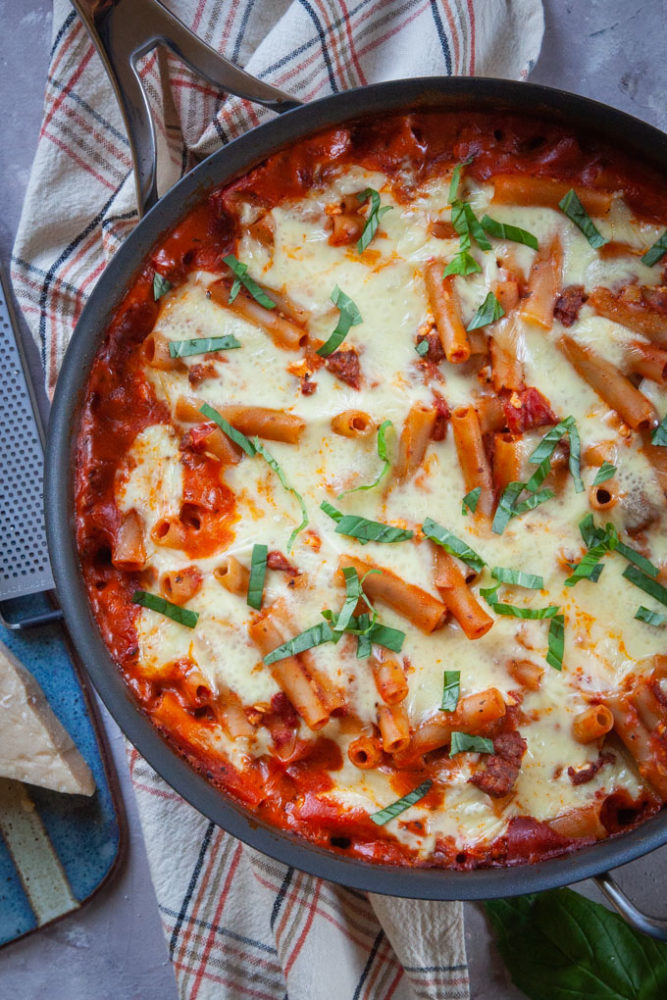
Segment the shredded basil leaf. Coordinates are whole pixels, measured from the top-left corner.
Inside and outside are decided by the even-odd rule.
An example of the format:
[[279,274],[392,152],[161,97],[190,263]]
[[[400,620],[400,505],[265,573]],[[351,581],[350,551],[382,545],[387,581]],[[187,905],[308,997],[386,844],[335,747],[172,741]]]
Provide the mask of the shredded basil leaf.
[[545,489],[537,492],[527,498],[527,499],[516,505],[513,511],[513,516],[518,516],[529,511],[534,509],[538,506],[555,496],[555,492],[551,489]]
[[276,473],[283,488],[292,494],[298,502],[302,516],[302,522],[291,532],[288,542],[288,552],[292,547],[294,542],[299,533],[307,527],[309,519],[306,507],[302,496],[296,489],[288,484],[282,469],[277,461],[260,441],[256,436],[252,443],[257,454],[261,455],[273,471]]
[[336,285],[330,299],[339,310],[339,317],[337,325],[327,340],[316,352],[320,357],[328,357],[340,346],[352,326],[359,325],[363,320],[357,305]]
[[643,606],[640,606],[637,611],[634,617],[641,621],[654,626],[660,626],[666,622],[667,622],[667,616],[658,612],[653,611]]
[[492,524],[492,532],[498,534],[502,534],[507,525],[514,515],[514,506],[525,487],[524,483],[517,481],[513,481],[506,486],[499,500]]
[[570,189],[558,203],[561,210],[581,231],[593,248],[598,248],[606,244],[608,240],[604,238],[596,227],[580,201],[574,189]]
[[400,799],[381,810],[370,815],[370,819],[378,826],[383,825],[400,814],[421,799],[426,796],[433,784],[432,779],[428,779],[415,789]]
[[455,711],[460,697],[460,671],[451,671],[445,670],[443,677],[443,690],[440,708],[442,711],[451,712]]
[[154,274],[153,283],[153,292],[154,300],[157,301],[163,296],[172,288],[172,284],[169,281],[156,271]]
[[551,471],[551,460],[548,455],[540,464],[528,481],[526,482],[525,487],[526,490],[533,493],[536,492]]
[[367,519],[363,517],[351,514],[343,514],[326,501],[321,504],[321,509],[337,522],[336,533],[343,534],[364,541],[372,541],[392,543],[403,541],[412,538],[414,533],[412,530],[400,528]]
[[666,415],[652,434],[651,439],[651,443],[654,445],[667,447],[667,415]]
[[459,163],[455,166],[453,170],[449,188],[448,199],[449,204],[453,204],[457,199],[458,190],[460,182],[461,174],[463,167],[470,165],[473,161],[472,156],[466,160]]
[[493,292],[489,292],[484,300],[476,312],[471,322],[466,329],[468,332],[490,324],[496,322],[505,315],[505,311]]
[[235,255],[231,254],[223,257],[223,262],[231,269],[234,274],[236,279],[232,287],[229,298],[229,304],[233,303],[242,285],[257,302],[265,308],[271,310],[276,308],[276,304],[266,293],[257,282],[247,275],[248,265],[242,263],[237,259]]
[[540,620],[556,616],[560,610],[558,606],[552,605],[537,609],[521,607],[497,602],[498,585],[491,588],[480,588],[480,594],[491,608],[496,613],[502,616],[524,619]]
[[372,642],[369,634],[371,626],[370,623],[370,617],[368,614],[360,615],[357,620],[362,630],[357,637],[357,644],[356,659],[367,659],[372,653]]
[[171,358],[177,358],[239,348],[243,346],[233,334],[214,338],[196,338],[169,342],[169,350]]
[[247,595],[247,604],[251,607],[257,610],[261,610],[267,565],[268,551],[267,545],[263,544],[255,544],[252,551],[250,573]]
[[237,430],[220,414],[212,407],[208,403],[204,403],[200,409],[200,412],[209,419],[216,423],[224,433],[246,453],[249,457],[253,457],[256,453],[256,449],[251,440]]
[[334,640],[334,634],[327,622],[320,622],[293,637],[289,640],[277,647],[264,657],[264,663],[268,665],[291,656],[297,655],[310,649]]
[[643,263],[650,267],[657,263],[667,252],[667,230],[666,230],[641,258]]
[[481,225],[491,236],[526,245],[537,251],[539,247],[537,238],[529,232],[521,228],[508,224],[497,221],[485,214],[481,220]]
[[641,589],[664,605],[667,605],[667,588],[657,581],[648,576],[635,566],[630,564],[623,572],[623,576],[636,586]]
[[384,464],[380,472],[376,478],[371,484],[358,486],[349,490],[344,491],[337,495],[337,499],[349,494],[359,491],[366,491],[377,487],[389,470],[392,465],[387,452],[386,431],[393,426],[392,421],[387,419],[381,423],[378,429],[377,436],[377,450],[378,456]]
[[462,515],[467,516],[468,509],[473,513],[476,511],[481,493],[481,487],[478,486],[465,495],[462,502]]
[[605,461],[599,469],[592,484],[594,486],[600,485],[613,477],[617,470],[615,466]]
[[457,556],[461,559],[476,572],[480,572],[486,564],[482,558],[465,542],[429,517],[427,517],[422,524],[422,531],[427,538],[440,545],[450,554]]
[[[339,632],[345,631],[349,626],[359,600],[363,600],[373,615],[373,625],[378,615],[363,591],[363,582],[369,574],[382,572],[378,569],[372,569],[366,572],[360,581],[357,571],[354,567],[344,567],[342,572],[344,577],[346,589],[346,599],[337,619],[332,624],[334,631]],[[368,626],[370,630],[370,621]]]
[[[596,583],[603,569],[599,561],[603,555],[615,550],[618,545],[618,534],[613,524],[608,523],[603,531],[596,529],[595,534],[596,544],[588,546],[588,552],[574,568],[574,573],[565,580],[565,586],[570,587],[575,586],[579,580],[586,579]],[[579,525],[582,536],[586,535],[593,540],[593,536],[583,527],[585,519]]]
[[429,344],[428,339],[424,338],[415,345],[415,349],[416,353],[422,357],[427,356],[429,349]]
[[379,226],[379,223],[384,214],[391,210],[393,206],[388,206],[380,207],[380,196],[378,192],[371,188],[367,188],[364,192],[358,193],[357,198],[361,201],[366,201],[369,197],[371,201],[370,210],[360,238],[357,243],[357,248],[360,255],[367,248],[375,235]]
[[631,547],[619,541],[616,546],[617,553],[621,555],[630,562],[633,563],[645,572],[648,576],[657,576],[659,569],[646,558]]
[[548,636],[548,651],[546,657],[547,663],[553,668],[557,670],[562,670],[564,650],[564,615],[556,615],[551,619]]
[[466,250],[462,250],[455,255],[443,271],[443,278],[452,275],[458,275],[465,276],[482,271],[481,266],[471,254]]
[[199,616],[197,612],[184,608],[169,601],[160,596],[141,590],[136,590],[132,598],[133,603],[157,612],[189,628],[195,628]]
[[490,574],[497,580],[504,583],[523,587],[529,589],[544,589],[544,584],[543,577],[539,575],[529,574],[522,571],[509,568],[499,567],[493,567]]
[[494,754],[494,745],[492,740],[484,737],[474,736],[459,731],[455,731],[451,733],[450,750],[450,758],[459,753],[464,752],[473,752],[490,754]]
[[480,248],[484,251],[490,251],[492,248],[491,244],[486,237],[484,230],[480,222],[477,218],[470,204],[464,201],[463,208],[470,235],[474,238]]
[[[528,463],[539,465],[538,475],[544,469],[546,460],[550,460],[561,438],[567,433],[570,445],[569,466],[570,472],[574,480],[576,493],[583,492],[585,488],[580,474],[581,446],[579,434],[574,417],[568,416],[561,421],[548,431],[537,447],[528,458]],[[535,475],[529,482],[534,482]]]
[[407,634],[398,629],[377,622],[370,626],[368,633],[370,639],[372,643],[382,646],[394,652],[400,653]]

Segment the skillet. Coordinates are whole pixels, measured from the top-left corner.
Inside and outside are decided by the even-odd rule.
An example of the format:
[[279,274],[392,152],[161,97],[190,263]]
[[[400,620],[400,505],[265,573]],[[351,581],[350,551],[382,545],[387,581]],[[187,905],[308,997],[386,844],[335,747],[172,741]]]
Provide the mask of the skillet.
[[[517,867],[455,871],[371,865],[357,859],[341,857],[263,823],[200,776],[168,744],[139,709],[104,644],[90,610],[76,552],[73,510],[73,457],[80,407],[92,363],[108,323],[152,247],[211,189],[244,174],[268,156],[310,134],[353,119],[411,110],[510,112],[540,117],[615,144],[621,134],[626,152],[667,172],[667,135],[615,109],[569,93],[532,84],[481,78],[428,77],[386,82],[339,93],[306,105],[242,72],[190,32],[156,0],[73,0],[101,55],[121,105],[133,154],[141,221],[112,260],[88,300],[65,357],[53,400],[46,453],[45,498],[48,543],[58,594],[75,646],[99,693],[121,729],[160,775],[198,810],[239,839],[286,864],[357,889],[413,898],[476,900],[535,892],[594,877],[614,906],[636,928],[667,941],[667,920],[643,915],[621,891],[608,870],[627,863],[667,843],[667,809],[633,829],[568,855]],[[281,112],[280,116],[237,138],[202,162],[158,201],[156,182],[156,143],[148,102],[136,70],[136,61],[160,43],[219,88]]]

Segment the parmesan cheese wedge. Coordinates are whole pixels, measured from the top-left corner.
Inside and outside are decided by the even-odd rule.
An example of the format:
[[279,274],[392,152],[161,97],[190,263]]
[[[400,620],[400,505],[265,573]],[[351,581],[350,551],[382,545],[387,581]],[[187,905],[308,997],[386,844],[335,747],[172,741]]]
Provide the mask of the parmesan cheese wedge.
[[7,647],[0,643],[0,776],[67,793],[91,795],[95,792],[95,783],[91,772],[67,732],[52,711],[41,689],[33,677],[20,663]]

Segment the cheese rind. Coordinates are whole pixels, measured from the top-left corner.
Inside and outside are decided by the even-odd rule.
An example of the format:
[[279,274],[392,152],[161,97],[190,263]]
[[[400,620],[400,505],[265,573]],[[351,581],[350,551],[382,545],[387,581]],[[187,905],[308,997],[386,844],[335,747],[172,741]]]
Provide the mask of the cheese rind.
[[0,776],[70,794],[92,795],[96,789],[93,775],[65,729],[54,714],[37,682],[7,647],[0,643]]

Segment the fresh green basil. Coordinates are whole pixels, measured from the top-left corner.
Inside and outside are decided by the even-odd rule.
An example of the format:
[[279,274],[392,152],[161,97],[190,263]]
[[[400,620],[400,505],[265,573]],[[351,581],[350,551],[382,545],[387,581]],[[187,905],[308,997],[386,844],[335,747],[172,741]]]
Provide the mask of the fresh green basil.
[[529,232],[521,228],[494,220],[489,216],[485,214],[481,220],[481,225],[491,236],[526,245],[535,250],[538,250],[539,246],[537,238]]
[[489,754],[494,754],[494,745],[492,740],[484,737],[470,735],[466,733],[458,731],[454,731],[451,735],[450,748],[450,758],[459,753],[464,752],[473,752]]
[[524,482],[514,481],[508,484],[501,495],[498,503],[492,524],[492,532],[501,535],[514,515],[514,506],[525,487]]
[[422,533],[432,541],[441,546],[450,554],[457,556],[475,571],[479,573],[486,564],[482,558],[465,542],[428,516],[422,524]]
[[643,606],[640,606],[637,611],[634,617],[641,621],[654,626],[660,626],[666,622],[667,622],[667,616],[658,612],[653,611]]
[[372,240],[376,233],[383,215],[392,210],[392,206],[388,206],[380,207],[381,203],[379,192],[371,188],[367,188],[364,192],[358,193],[357,198],[361,201],[366,201],[370,198],[371,204],[369,213],[360,238],[357,243],[357,248],[360,255],[366,249]]
[[497,321],[505,315],[505,311],[493,292],[490,291],[476,312],[468,327],[466,328],[468,332],[488,325]]
[[601,235],[583,206],[574,190],[570,189],[558,203],[561,210],[581,231],[593,248],[599,248],[609,241]]
[[539,620],[551,618],[557,615],[560,610],[558,606],[552,605],[540,608],[526,608],[498,602],[497,597],[499,587],[497,586],[489,588],[480,588],[480,594],[491,608],[496,613],[502,616],[524,619]]
[[429,351],[429,341],[425,338],[418,342],[415,346],[415,351],[421,358],[427,355]]
[[643,263],[650,267],[660,261],[667,252],[667,230],[666,230],[641,258]]
[[615,476],[617,470],[615,466],[605,461],[600,467],[596,475],[592,485],[597,486],[602,484]]
[[657,581],[646,575],[636,566],[630,565],[623,571],[623,577],[664,605],[667,605],[667,588]]
[[207,403],[204,403],[199,411],[206,417],[216,423],[221,430],[250,457],[254,457],[256,450],[252,442],[246,436],[236,429],[216,410]]
[[472,158],[468,158],[468,159],[457,164],[456,165],[453,170],[448,193],[448,203],[453,204],[457,199],[462,169],[473,162]]
[[[346,630],[349,626],[359,601],[362,599],[374,616],[373,624],[378,617],[363,590],[363,582],[369,574],[382,572],[378,569],[370,569],[360,580],[357,571],[354,567],[344,567],[342,571],[346,588],[346,598],[343,606],[336,620],[332,625],[334,631],[341,632]],[[368,628],[370,631],[370,621]]]
[[229,297],[229,304],[233,303],[242,285],[249,293],[262,307],[271,310],[276,308],[276,304],[261,287],[258,283],[248,276],[248,265],[242,263],[237,259],[235,255],[231,254],[222,258],[224,263],[231,269],[235,276],[235,280],[232,286]]
[[242,345],[234,335],[226,335],[221,337],[209,338],[196,338],[169,342],[169,350],[171,358],[178,358],[240,348]]
[[169,601],[160,596],[142,590],[138,590],[133,593],[132,602],[161,614],[189,628],[195,628],[199,616],[197,612],[184,608]]
[[377,450],[378,456],[383,463],[383,467],[376,478],[371,484],[358,486],[337,495],[337,499],[349,494],[361,491],[366,491],[377,487],[389,470],[391,466],[391,462],[388,456],[386,437],[386,433],[389,428],[394,427],[392,421],[387,419],[381,423],[378,429],[377,436]]
[[330,299],[339,310],[339,318],[336,327],[327,340],[316,352],[320,357],[328,357],[340,346],[352,326],[359,325],[363,320],[357,305],[336,285]]
[[154,274],[153,283],[153,292],[154,300],[156,301],[169,292],[173,285],[169,281],[156,271]]
[[443,677],[443,687],[442,698],[440,708],[442,711],[451,712],[455,711],[460,697],[460,671],[453,671],[445,670]]
[[562,669],[564,650],[564,626],[565,624],[563,615],[555,615],[550,622],[548,637],[548,649],[546,657],[547,663],[556,670],[561,671]]
[[653,432],[651,438],[651,443],[654,445],[667,447],[667,414],[662,420],[658,426]]
[[309,519],[306,507],[302,496],[295,488],[289,485],[282,469],[277,461],[260,441],[256,436],[252,443],[256,452],[266,461],[269,466],[276,474],[283,488],[294,496],[298,503],[302,514],[302,520],[298,526],[292,531],[288,541],[288,550],[291,550],[294,542],[299,533],[307,527]]
[[343,514],[325,500],[319,507],[337,523],[336,532],[363,541],[371,541],[393,543],[408,540],[413,537],[413,530],[399,528],[379,522],[373,521],[360,516],[349,514]]
[[645,934],[632,930],[626,922],[609,910],[569,889],[558,889],[542,893],[487,901],[484,906],[496,938],[497,946],[515,985],[531,1000],[662,1000],[667,994],[667,947]]
[[480,265],[468,250],[462,250],[457,253],[447,265],[443,273],[443,278],[452,275],[469,276],[467,275],[483,271]]
[[334,634],[327,622],[321,622],[303,631],[277,647],[264,657],[264,663],[268,665],[291,656],[295,656],[317,646],[334,641]]
[[[602,533],[596,532],[596,543],[589,547],[587,553],[574,568],[574,572],[565,581],[566,587],[574,587],[580,580],[587,579],[596,583],[602,571],[600,560],[602,556],[615,550],[618,545],[618,534],[613,524],[608,523]],[[582,530],[580,523],[580,531]]]
[[529,589],[536,589],[540,590],[544,588],[543,576],[526,573],[522,571],[503,567],[493,567],[491,570],[491,575],[500,582],[512,585],[520,586]]
[[513,516],[518,516],[536,508],[543,503],[551,499],[556,495],[552,489],[548,488],[536,492],[519,503],[514,507]]
[[381,826],[397,816],[404,811],[426,796],[432,785],[432,781],[428,779],[412,791],[398,800],[381,810],[370,815],[370,818],[376,825]]
[[250,572],[247,595],[247,604],[251,607],[257,610],[261,610],[263,598],[263,593],[267,568],[268,548],[265,544],[255,544],[252,551]]
[[461,511],[463,516],[467,516],[468,510],[473,513],[476,511],[481,494],[481,487],[478,486],[465,495],[463,498]]

